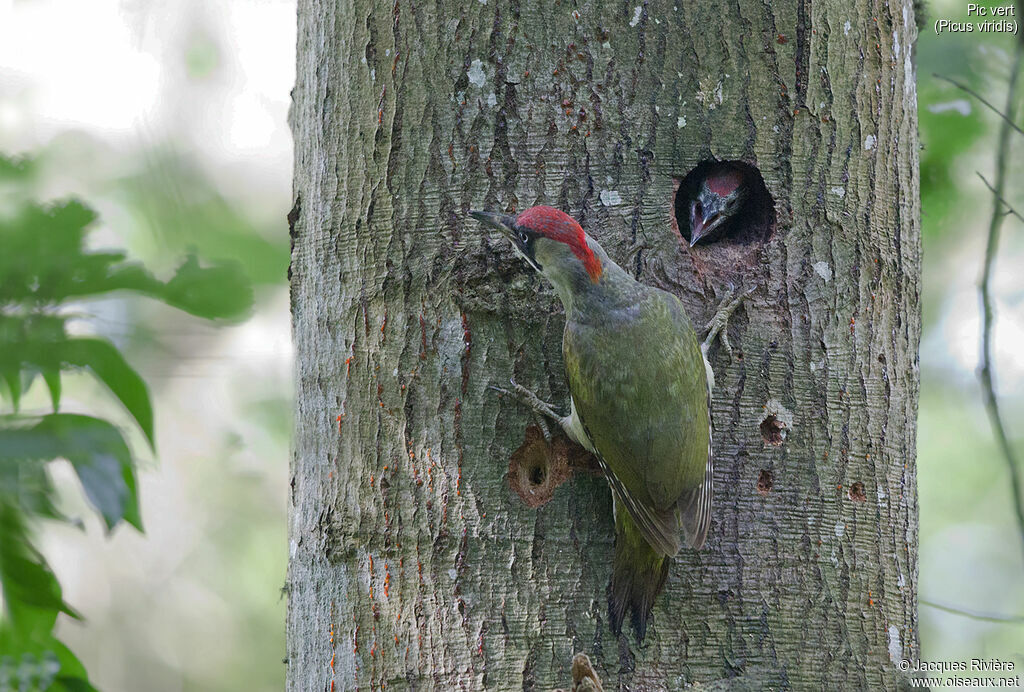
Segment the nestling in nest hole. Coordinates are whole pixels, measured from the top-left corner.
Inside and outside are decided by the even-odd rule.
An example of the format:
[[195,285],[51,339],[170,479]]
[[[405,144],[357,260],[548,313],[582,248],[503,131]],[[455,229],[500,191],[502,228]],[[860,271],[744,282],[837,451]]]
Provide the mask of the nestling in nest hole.
[[707,160],[699,163],[678,181],[673,200],[674,228],[685,243],[691,246],[718,243],[749,245],[766,242],[775,230],[776,217],[774,201],[759,170],[753,165],[737,160],[721,161]]

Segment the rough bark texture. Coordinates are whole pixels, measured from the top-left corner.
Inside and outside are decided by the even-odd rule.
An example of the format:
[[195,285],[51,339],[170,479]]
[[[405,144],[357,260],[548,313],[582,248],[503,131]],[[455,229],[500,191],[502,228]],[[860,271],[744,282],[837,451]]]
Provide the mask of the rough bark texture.
[[[288,689],[549,689],[567,684],[573,653],[586,651],[607,688],[675,690],[695,681],[806,689],[873,688],[897,684],[896,660],[917,654],[915,431],[920,321],[916,97],[910,57],[915,31],[910,1],[828,0],[789,2],[573,2],[299,0],[298,70],[292,121],[297,146],[291,280],[298,389],[291,494],[288,641]],[[509,462],[532,418],[520,405],[487,389],[513,376],[548,400],[567,404],[560,352],[563,317],[553,293],[506,245],[465,216],[467,208],[522,209],[541,202],[565,208],[641,279],[680,295],[696,324],[708,319],[728,286],[755,290],[729,326],[734,355],[713,349],[716,495],[709,545],[676,558],[644,644],[610,635],[605,608],[613,530],[609,490],[598,475],[551,467],[541,481],[560,484],[548,502],[530,508],[519,494],[532,476]],[[702,160],[741,160],[758,168],[772,196],[773,227],[690,250],[671,231],[675,183]],[[533,434],[523,458],[544,457]],[[550,463],[572,457],[559,447]]]

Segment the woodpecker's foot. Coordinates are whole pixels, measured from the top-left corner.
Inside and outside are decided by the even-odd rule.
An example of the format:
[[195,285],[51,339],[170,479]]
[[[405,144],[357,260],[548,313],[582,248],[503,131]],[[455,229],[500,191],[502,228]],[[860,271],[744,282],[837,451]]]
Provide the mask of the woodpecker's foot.
[[731,358],[732,352],[732,347],[727,334],[728,323],[732,314],[747,296],[754,292],[752,288],[733,297],[734,290],[728,289],[715,314],[705,327],[707,335],[701,346],[701,349],[707,372],[709,386],[712,390],[714,386],[714,375],[708,357],[708,353],[716,338],[721,340],[723,348]]
[[733,289],[728,289],[715,314],[705,327],[707,335],[701,347],[702,351],[706,357],[716,338],[720,338],[723,347],[728,354],[732,356],[732,348],[727,335],[728,322],[732,314],[747,296],[754,292],[753,288],[740,293],[737,297],[733,297]]
[[512,390],[506,389],[492,385],[489,387],[494,391],[514,397],[531,409],[537,416],[537,421],[546,440],[550,441],[550,432],[544,419],[548,418],[557,423],[571,439],[569,416],[563,416],[556,412],[553,406],[542,400],[532,391],[517,383],[514,379],[510,379]]

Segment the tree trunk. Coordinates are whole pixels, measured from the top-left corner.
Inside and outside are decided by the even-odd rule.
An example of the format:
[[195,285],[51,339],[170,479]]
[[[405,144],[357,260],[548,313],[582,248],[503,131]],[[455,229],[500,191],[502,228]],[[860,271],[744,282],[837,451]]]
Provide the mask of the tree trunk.
[[[298,79],[291,116],[296,145],[291,284],[298,389],[291,487],[288,646],[288,689],[549,689],[568,684],[571,656],[586,651],[608,689],[678,689],[692,682],[821,689],[894,687],[898,660],[917,658],[917,515],[915,449],[920,321],[916,95],[910,55],[916,31],[910,1],[691,2],[397,2],[299,0]],[[568,210],[638,279],[679,295],[696,325],[704,324],[728,289],[754,290],[728,327],[734,354],[714,348],[715,501],[708,546],[676,556],[644,644],[609,633],[606,604],[613,536],[610,491],[559,439],[549,446],[531,430],[528,410],[488,388],[516,380],[568,408],[560,349],[563,314],[552,290],[502,241],[465,216],[468,208],[517,211],[541,202]],[[741,233],[690,250],[673,229],[675,188],[700,162],[738,160],[756,168],[768,189]]]

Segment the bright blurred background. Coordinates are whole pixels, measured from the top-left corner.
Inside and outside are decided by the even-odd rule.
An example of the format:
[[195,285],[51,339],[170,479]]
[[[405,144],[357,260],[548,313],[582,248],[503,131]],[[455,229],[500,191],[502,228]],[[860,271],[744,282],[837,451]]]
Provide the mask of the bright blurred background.
[[[254,317],[236,326],[212,325],[151,301],[117,299],[88,304],[95,331],[113,340],[150,386],[155,414],[157,456],[135,443],[145,535],[121,524],[108,540],[98,517],[88,507],[70,467],[54,464],[65,512],[85,521],[85,533],[63,524],[47,525],[40,545],[64,588],[64,598],[85,616],[84,623],[60,616],[57,633],[87,667],[92,684],[105,692],[200,690],[281,690],[284,684],[284,604],[281,593],[286,571],[286,496],[292,389],[290,331],[286,279],[288,240],[285,222],[291,191],[291,139],[286,120],[294,78],[295,10],[294,1],[124,0],[0,0],[0,154],[29,154],[38,161],[35,196],[43,201],[77,195],[100,213],[99,227],[89,239],[94,247],[121,247],[159,276],[172,273],[189,250],[209,260],[233,258],[241,262],[256,287]],[[130,430],[130,418],[85,376],[65,382],[63,410],[85,404]]]
[[[295,6],[287,0],[0,0],[0,153],[33,155],[41,166],[34,193],[41,200],[80,196],[100,213],[101,225],[92,243],[123,247],[155,272],[170,271],[187,251],[241,261],[256,287],[255,316],[238,326],[215,327],[145,301],[107,300],[90,306],[97,330],[117,344],[150,385],[156,413],[158,459],[141,446],[140,495],[146,535],[123,525],[107,539],[99,519],[87,509],[71,470],[55,465],[66,513],[83,518],[85,533],[66,525],[46,526],[41,545],[65,589],[64,598],[85,615],[83,624],[62,616],[57,633],[79,657],[100,690],[279,690],[283,687],[286,495],[292,383],[289,316],[285,274],[289,251],[284,220],[291,200],[291,141],[286,119],[294,76]],[[1002,108],[1014,39],[1004,35],[935,35],[929,26],[935,18],[966,19],[960,0],[932,0],[917,51],[925,276],[919,433],[920,597],[980,611],[1024,615],[1024,562],[1014,521],[1006,469],[995,447],[977,381],[979,313],[976,287],[993,200],[975,171],[992,179],[998,118],[971,97],[932,73],[958,78]],[[1024,227],[1013,217],[1007,218],[994,281],[997,308],[996,371],[1003,412],[1018,452],[1024,458]],[[929,660],[998,657],[1024,667],[1024,625],[982,621],[921,605],[922,658]],[[68,383],[66,397],[98,406],[115,421],[126,418],[115,403],[105,404],[85,378]],[[1012,156],[1008,200],[1024,211],[1024,156]]]
[[[972,96],[934,75],[952,78],[971,88],[1001,110],[1005,107],[1016,36],[1004,34],[934,34],[935,19],[967,21],[967,2],[930,0],[925,4],[928,17],[917,48],[923,245],[923,331],[920,358],[921,387],[918,432],[918,486],[920,513],[919,592],[920,599],[1003,616],[1024,616],[1024,564],[1006,464],[997,447],[985,410],[977,375],[980,352],[980,308],[978,288],[994,199],[977,173],[994,182],[999,117]],[[996,383],[1003,418],[1019,462],[1024,459],[1024,223],[1010,215],[1005,219],[992,284],[996,315],[993,353]],[[1002,623],[970,618],[921,604],[919,624],[923,660],[963,660],[978,657],[1013,661],[1018,674],[1024,666],[1024,619]],[[1012,132],[1005,199],[1024,214],[1024,135]],[[1021,125],[1022,96],[1018,87],[1016,124]],[[1018,28],[1022,8],[1017,2]]]

